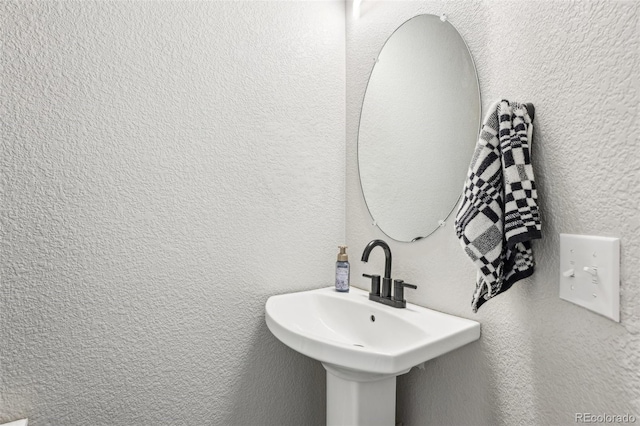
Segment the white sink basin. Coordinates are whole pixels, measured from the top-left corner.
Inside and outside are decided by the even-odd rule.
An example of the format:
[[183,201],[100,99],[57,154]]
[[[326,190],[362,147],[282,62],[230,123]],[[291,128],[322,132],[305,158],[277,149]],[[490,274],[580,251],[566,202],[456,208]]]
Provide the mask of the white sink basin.
[[380,375],[397,375],[405,373],[413,367],[478,339],[480,335],[480,326],[478,322],[442,313],[408,303],[406,308],[394,308],[368,300],[368,292],[352,287],[349,293],[339,293],[331,287],[316,290],[273,296],[266,302],[266,323],[271,332],[282,342],[296,351],[322,362],[343,369]]
[[368,292],[352,287],[349,293],[340,293],[330,288],[273,296],[266,302],[266,323],[271,332],[282,342],[296,351],[322,362],[327,372],[327,425],[393,426],[395,422],[396,376],[406,373],[413,367],[478,339],[480,335],[480,323],[457,317],[407,303],[406,308],[395,308],[368,300]]

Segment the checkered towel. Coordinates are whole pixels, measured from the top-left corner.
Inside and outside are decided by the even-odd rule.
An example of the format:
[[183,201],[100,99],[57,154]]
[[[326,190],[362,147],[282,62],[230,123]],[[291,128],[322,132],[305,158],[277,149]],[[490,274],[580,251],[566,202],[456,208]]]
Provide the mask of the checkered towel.
[[456,233],[466,253],[478,268],[476,287],[472,302],[474,313],[487,300],[507,290],[516,282],[533,274],[534,262],[530,241],[541,237],[541,224],[537,204],[537,194],[530,158],[530,144],[533,128],[532,122],[524,106],[503,100],[494,104],[485,118],[471,163],[455,222]]

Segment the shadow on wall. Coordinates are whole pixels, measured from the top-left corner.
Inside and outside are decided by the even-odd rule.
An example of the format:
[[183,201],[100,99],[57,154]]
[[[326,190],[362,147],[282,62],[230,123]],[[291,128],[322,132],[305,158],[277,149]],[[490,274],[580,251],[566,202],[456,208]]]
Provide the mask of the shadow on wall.
[[[496,393],[486,349],[481,339],[452,352],[427,362],[424,369],[414,368],[407,374],[399,377],[397,381],[397,396],[396,423],[402,423],[410,419],[420,419],[426,424],[436,424],[446,417],[448,425],[492,425],[499,424],[494,412],[492,401]],[[459,401],[465,401],[462,406]]]
[[[235,425],[249,425],[254,424],[279,426],[316,425],[320,426],[326,424],[326,390],[325,371],[320,362],[313,360],[290,349],[275,338],[268,329],[263,320],[255,330],[250,347],[243,362],[242,375],[236,382],[236,389],[229,393],[232,399],[230,411],[222,424]],[[306,405],[300,407],[301,402]]]
[[[378,7],[377,2],[365,1],[360,0],[359,13],[357,18],[365,16],[367,13],[371,13],[374,9]],[[353,12],[350,8],[348,11],[349,15]],[[347,4],[352,5],[349,7],[353,7],[351,2],[349,2]],[[353,2],[358,1],[356,0]]]

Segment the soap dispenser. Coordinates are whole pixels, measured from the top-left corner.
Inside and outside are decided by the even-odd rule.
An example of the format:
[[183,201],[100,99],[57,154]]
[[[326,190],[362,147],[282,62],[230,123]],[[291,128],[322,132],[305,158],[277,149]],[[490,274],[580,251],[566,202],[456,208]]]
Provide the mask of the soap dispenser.
[[348,256],[346,252],[347,246],[339,246],[340,251],[337,257],[336,267],[335,284],[336,291],[343,292],[348,292],[350,284],[350,266],[348,260]]

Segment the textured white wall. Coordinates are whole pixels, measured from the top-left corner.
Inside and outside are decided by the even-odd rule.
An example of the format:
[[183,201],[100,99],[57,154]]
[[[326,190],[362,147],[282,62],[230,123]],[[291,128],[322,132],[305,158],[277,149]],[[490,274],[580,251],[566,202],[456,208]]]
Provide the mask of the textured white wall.
[[[487,1],[472,2],[460,1],[420,2],[363,2],[361,19],[347,21],[347,240],[355,259],[368,240],[385,236],[373,227],[359,189],[356,158],[357,118],[374,57],[390,33],[408,18],[421,13],[446,13],[468,43],[478,68],[484,108],[499,97],[535,104],[536,110],[533,156],[543,217],[544,239],[534,244],[538,265],[535,275],[483,306],[477,315],[471,314],[470,303],[476,273],[460,248],[450,218],[446,226],[427,239],[412,244],[389,241],[394,255],[394,276],[419,285],[418,291],[408,291],[408,301],[481,321],[483,329],[480,341],[426,364],[426,370],[414,370],[398,379],[398,420],[407,425],[511,425],[574,424],[574,412],[634,413],[640,419],[640,200],[639,107],[639,3],[634,1],[537,2]],[[559,232],[621,237],[622,250],[620,325],[558,298]],[[352,261],[353,284],[364,289],[369,285],[360,273],[383,270],[383,258],[381,250],[368,264]]]
[[344,241],[344,78],[344,2],[17,2],[1,3],[3,41],[2,116],[2,246],[0,298],[0,422],[28,416],[32,425],[279,425],[322,424],[324,420],[324,372],[320,364],[291,351],[271,336],[264,323],[264,303],[269,295],[331,284],[337,246]]

